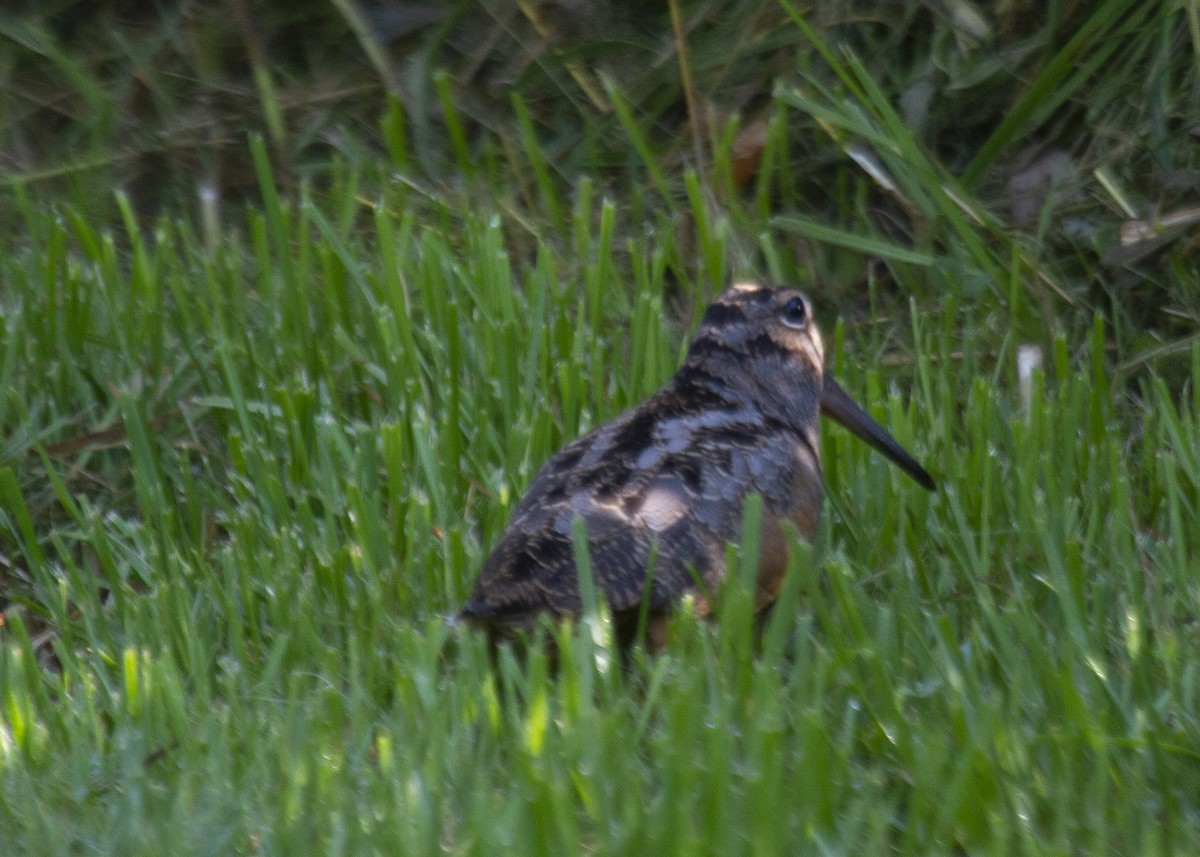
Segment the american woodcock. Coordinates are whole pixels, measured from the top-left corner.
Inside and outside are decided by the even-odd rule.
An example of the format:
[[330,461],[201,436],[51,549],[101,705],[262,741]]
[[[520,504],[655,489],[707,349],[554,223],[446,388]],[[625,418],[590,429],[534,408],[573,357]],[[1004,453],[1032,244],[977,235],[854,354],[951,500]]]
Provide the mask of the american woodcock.
[[[683,364],[663,388],[645,402],[565,446],[537,474],[483,568],[473,592],[459,615],[497,636],[532,625],[538,614],[579,615],[583,605],[572,544],[573,520],[582,517],[596,588],[609,604],[621,635],[628,636],[648,596],[649,638],[661,644],[663,620],[685,595],[692,593],[702,614],[709,610],[707,598],[726,576],[726,542],[740,542],[745,500],[753,492],[762,496],[762,528],[756,599],[759,609],[770,604],[778,593],[787,561],[786,521],[802,538],[811,539],[818,525],[823,496],[818,417],[824,411],[886,455],[929,491],[935,487],[931,476],[824,371],[823,345],[806,296],[795,290],[739,283],[722,293],[707,310]],[[653,552],[652,578],[646,579]]]

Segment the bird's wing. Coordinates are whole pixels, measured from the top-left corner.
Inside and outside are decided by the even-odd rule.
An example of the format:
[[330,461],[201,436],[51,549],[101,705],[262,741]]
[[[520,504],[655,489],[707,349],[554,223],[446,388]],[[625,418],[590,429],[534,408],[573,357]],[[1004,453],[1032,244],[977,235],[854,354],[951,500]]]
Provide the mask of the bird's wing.
[[[571,533],[575,518],[581,518],[587,535],[588,554],[597,591],[615,612],[637,607],[648,590],[653,609],[666,609],[688,591],[697,588],[696,567],[708,570],[704,585],[714,585],[723,556],[723,541],[709,532],[687,509],[674,509],[671,499],[655,499],[655,491],[665,494],[665,489],[652,486],[636,495],[640,500],[634,504],[599,499],[586,493],[574,495],[573,502],[560,503],[551,514],[527,515],[509,526],[486,563],[464,612],[472,615],[505,618],[546,610],[561,614],[575,614],[582,609],[580,580]],[[647,583],[648,567],[654,574]]]

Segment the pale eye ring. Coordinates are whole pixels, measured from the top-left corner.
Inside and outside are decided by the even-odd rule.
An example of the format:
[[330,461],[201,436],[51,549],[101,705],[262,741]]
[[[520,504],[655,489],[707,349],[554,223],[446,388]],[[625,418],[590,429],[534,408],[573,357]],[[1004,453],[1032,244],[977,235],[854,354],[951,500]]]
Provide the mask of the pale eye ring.
[[809,314],[806,302],[802,298],[796,297],[788,301],[781,313],[780,318],[785,325],[798,329],[805,329],[809,322]]

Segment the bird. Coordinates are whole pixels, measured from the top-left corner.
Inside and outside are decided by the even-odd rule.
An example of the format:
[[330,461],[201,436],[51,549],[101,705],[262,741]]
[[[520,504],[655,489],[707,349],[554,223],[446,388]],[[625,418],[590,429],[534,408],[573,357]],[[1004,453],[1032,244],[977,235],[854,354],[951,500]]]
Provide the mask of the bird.
[[707,308],[679,369],[660,390],[638,405],[562,447],[537,473],[486,561],[458,619],[485,630],[493,643],[531,631],[539,617],[579,617],[584,606],[572,535],[581,518],[595,589],[606,602],[621,641],[631,641],[639,626],[650,649],[663,648],[667,619],[684,598],[691,597],[700,616],[711,613],[713,594],[727,576],[726,544],[741,541],[746,497],[756,493],[762,500],[760,552],[755,585],[755,610],[766,610],[779,594],[788,558],[787,528],[810,542],[818,526],[824,496],[819,443],[819,415],[826,414],[872,445],[929,491],[936,489],[931,475],[845,392],[825,368],[823,343],[808,296],[791,287],[738,282],[719,294]]

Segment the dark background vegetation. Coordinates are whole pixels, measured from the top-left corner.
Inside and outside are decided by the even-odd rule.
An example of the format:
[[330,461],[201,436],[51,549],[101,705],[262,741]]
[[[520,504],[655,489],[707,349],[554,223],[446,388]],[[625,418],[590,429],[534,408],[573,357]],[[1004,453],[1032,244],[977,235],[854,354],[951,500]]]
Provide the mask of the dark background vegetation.
[[[845,194],[857,194],[878,229],[906,244],[920,245],[922,225],[846,160],[847,142],[810,114],[780,108],[776,87],[827,85],[834,97],[843,87],[778,2],[719,0],[681,4],[677,29],[669,5],[613,2],[298,3],[51,0],[10,4],[0,19],[0,162],[4,187],[63,199],[89,213],[112,211],[114,188],[124,189],[145,221],[165,212],[199,218],[201,190],[222,210],[258,193],[245,142],[252,131],[266,135],[280,184],[320,186],[340,164],[355,163],[375,183],[409,181],[464,206],[487,189],[491,206],[537,209],[517,175],[531,134],[545,156],[551,181],[567,196],[580,175],[597,176],[618,200],[636,200],[652,155],[666,180],[651,207],[660,218],[684,201],[683,168],[703,169],[721,147],[742,146],[746,174],[725,182],[747,197],[767,121],[787,124],[785,163],[768,177],[766,211],[844,219]],[[899,112],[917,143],[997,220],[1037,243],[1036,268],[1062,287],[1042,307],[1083,320],[1097,310],[1115,321],[1126,361],[1195,335],[1200,288],[1176,262],[1195,251],[1195,229],[1167,230],[1163,238],[1122,248],[1120,225],[1195,204],[1200,142],[1194,19],[1167,3],[1024,2],[974,4],[963,1],[815,2],[802,9],[836,57],[852,50]],[[831,271],[835,297],[859,294],[860,271]],[[624,101],[648,148],[639,152],[613,104]],[[624,225],[653,216],[635,203]],[[0,216],[14,229],[12,204]]]

